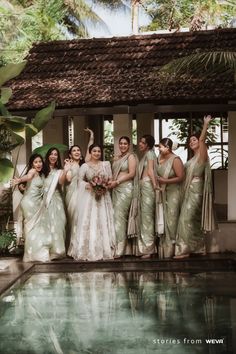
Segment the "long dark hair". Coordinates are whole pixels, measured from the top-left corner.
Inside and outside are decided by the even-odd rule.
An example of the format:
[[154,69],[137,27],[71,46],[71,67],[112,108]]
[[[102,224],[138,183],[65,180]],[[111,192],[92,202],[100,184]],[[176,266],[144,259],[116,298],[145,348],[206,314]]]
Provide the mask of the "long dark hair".
[[[36,158],[40,158],[42,162],[42,168],[40,172],[39,173],[40,176],[45,175],[45,163],[44,165],[43,157],[39,154],[36,153],[31,155],[28,163],[25,175],[27,175],[29,171],[33,168],[33,163]],[[24,187],[25,190],[25,188],[27,184],[27,182],[21,182],[20,184],[19,182],[18,188],[21,193],[24,194],[24,190],[22,190],[19,187],[20,185]]]
[[55,165],[55,168],[58,169],[62,169],[61,159],[59,150],[57,148],[53,147],[49,149],[45,157],[45,176],[47,177],[49,175],[50,171],[50,166],[49,157],[54,150],[57,151],[58,157],[57,161]]
[[146,134],[141,137],[144,138],[147,145],[148,145],[149,149],[152,149],[154,147],[155,143],[155,139],[152,135]]
[[42,169],[39,173],[40,177],[43,174],[45,174],[45,165],[43,159],[43,157],[39,154],[36,153],[31,155],[28,163],[26,173],[24,174],[28,174],[29,170],[33,168],[33,163],[36,158],[40,158],[42,162]]
[[85,160],[82,154],[82,151],[80,146],[76,144],[72,146],[71,146],[68,152],[69,158],[71,155],[72,150],[74,147],[78,147],[80,149],[81,155],[79,163],[79,167],[80,166],[85,163]]

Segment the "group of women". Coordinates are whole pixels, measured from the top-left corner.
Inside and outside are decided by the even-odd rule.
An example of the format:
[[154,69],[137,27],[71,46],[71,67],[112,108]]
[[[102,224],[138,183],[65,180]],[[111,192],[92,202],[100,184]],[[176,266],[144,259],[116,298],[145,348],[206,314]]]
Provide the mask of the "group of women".
[[[69,159],[65,160],[64,169],[61,168],[60,155],[56,148],[50,148],[44,160],[38,155],[31,156],[27,173],[21,179],[14,179],[15,184],[28,182],[21,204],[23,219],[23,232],[25,240],[24,261],[48,261],[65,256],[68,243],[67,254],[77,260],[101,260],[119,258],[127,255],[148,258],[158,253],[159,258],[187,258],[193,253],[205,254],[204,233],[214,228],[210,171],[206,142],[205,144],[207,129],[211,116],[206,116],[201,134],[189,137],[189,145],[194,155],[184,166],[181,160],[172,150],[173,142],[168,138],[162,139],[159,144],[159,155],[157,159],[154,150],[155,139],[150,135],[144,135],[139,142],[139,149],[142,156],[140,162],[135,154],[130,151],[130,139],[123,135],[119,140],[119,155],[114,158],[112,165],[107,161],[102,161],[102,148],[94,143],[92,131],[85,160],[82,157],[80,148],[76,145],[69,149]],[[66,244],[66,220],[68,225],[67,230],[68,240]],[[63,190],[65,195],[63,203]]]

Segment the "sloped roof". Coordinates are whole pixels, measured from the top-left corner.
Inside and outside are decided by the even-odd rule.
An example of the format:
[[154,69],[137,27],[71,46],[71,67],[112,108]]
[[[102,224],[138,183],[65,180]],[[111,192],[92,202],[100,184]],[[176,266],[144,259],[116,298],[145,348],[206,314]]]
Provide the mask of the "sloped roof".
[[210,50],[236,50],[236,29],[217,29],[219,30],[165,34],[142,35],[123,37],[83,39],[68,41],[57,41],[35,44],[29,53],[27,66],[18,78],[10,82],[14,95],[9,107],[16,110],[37,109],[49,103],[52,99],[56,100],[58,108],[89,107],[121,105],[126,104],[131,105],[147,103],[162,104],[195,103],[225,103],[229,100],[236,99],[236,87],[233,82],[233,74],[215,75],[210,78],[197,78],[187,79],[183,77],[164,85],[163,78],[158,76],[158,69],[172,59],[188,55],[192,53]]

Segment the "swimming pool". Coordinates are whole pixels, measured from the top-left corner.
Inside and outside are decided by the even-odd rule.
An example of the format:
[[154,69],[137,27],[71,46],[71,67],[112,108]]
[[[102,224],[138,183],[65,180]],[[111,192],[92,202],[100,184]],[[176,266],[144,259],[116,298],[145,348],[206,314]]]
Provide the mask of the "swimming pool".
[[86,354],[92,353],[101,354],[127,354],[172,353],[176,354],[215,353],[236,353],[236,272],[197,273],[155,272],[115,272],[93,271],[74,273],[37,273],[32,275],[22,284],[16,285],[3,295],[0,302],[0,353],[43,354],[60,353],[73,354],[77,353]]

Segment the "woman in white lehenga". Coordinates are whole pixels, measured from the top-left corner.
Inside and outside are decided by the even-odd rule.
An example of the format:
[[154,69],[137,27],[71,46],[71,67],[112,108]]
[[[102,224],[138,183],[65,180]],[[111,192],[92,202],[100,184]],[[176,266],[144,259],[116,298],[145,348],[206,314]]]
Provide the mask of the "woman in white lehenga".
[[92,261],[113,258],[115,249],[115,233],[113,217],[113,208],[109,190],[104,188],[99,196],[96,192],[96,187],[92,187],[92,184],[97,177],[107,184],[112,177],[111,167],[109,161],[101,161],[101,146],[94,144],[90,146],[89,151],[91,155],[90,161],[82,165],[79,172],[79,191],[78,189],[77,224],[75,230],[72,235],[70,244],[68,254],[77,260],[87,260]]

